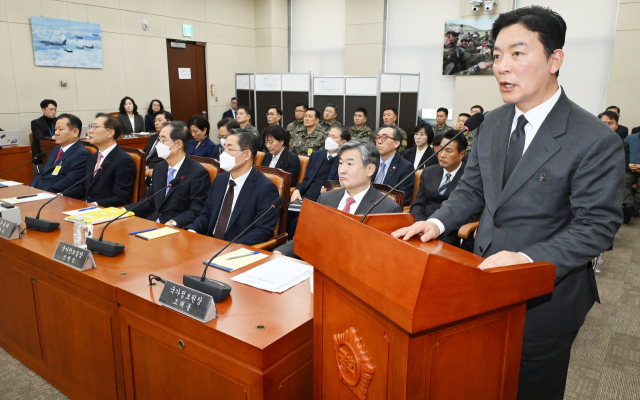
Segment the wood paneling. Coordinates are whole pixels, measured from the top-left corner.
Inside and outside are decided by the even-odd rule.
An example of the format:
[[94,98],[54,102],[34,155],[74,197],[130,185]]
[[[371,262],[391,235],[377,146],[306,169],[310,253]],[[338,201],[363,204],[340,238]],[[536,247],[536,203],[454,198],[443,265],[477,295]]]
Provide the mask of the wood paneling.
[[[15,145],[11,146],[2,146],[0,153],[0,172],[3,172],[31,159],[30,146],[22,145]],[[26,163],[26,164],[12,171],[2,175],[2,179],[20,182],[28,185],[33,178],[33,168],[31,163]]]

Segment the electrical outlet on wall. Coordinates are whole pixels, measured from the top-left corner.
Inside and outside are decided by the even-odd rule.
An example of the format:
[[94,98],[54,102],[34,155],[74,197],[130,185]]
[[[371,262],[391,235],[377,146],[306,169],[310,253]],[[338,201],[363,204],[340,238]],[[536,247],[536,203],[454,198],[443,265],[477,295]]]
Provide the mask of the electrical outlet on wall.
[[60,86],[63,87],[67,87],[67,81],[63,80],[60,80]]

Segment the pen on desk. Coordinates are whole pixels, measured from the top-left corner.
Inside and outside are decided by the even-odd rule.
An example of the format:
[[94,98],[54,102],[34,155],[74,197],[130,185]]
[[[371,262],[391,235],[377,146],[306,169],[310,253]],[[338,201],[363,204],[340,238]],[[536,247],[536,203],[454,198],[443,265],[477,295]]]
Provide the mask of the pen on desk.
[[150,229],[139,231],[127,233],[130,235],[131,235],[147,232],[155,230],[157,230],[157,228],[154,228]]
[[260,254],[260,252],[259,251],[255,251],[247,254],[231,257],[224,259],[226,260],[230,260],[244,257],[253,255]]
[[28,195],[20,196],[16,197],[16,199],[23,199],[33,197],[39,196],[36,194],[30,194],[32,195]]
[[77,210],[77,214],[78,213],[91,210],[96,209],[97,209],[97,206],[92,206],[94,207],[90,207],[82,209]]

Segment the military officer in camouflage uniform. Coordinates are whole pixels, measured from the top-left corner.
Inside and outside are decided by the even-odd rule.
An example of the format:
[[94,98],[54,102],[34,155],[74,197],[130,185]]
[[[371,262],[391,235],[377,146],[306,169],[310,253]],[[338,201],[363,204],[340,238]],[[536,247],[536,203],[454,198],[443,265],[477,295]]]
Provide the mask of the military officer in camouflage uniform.
[[485,60],[485,54],[490,53],[491,50],[487,48],[483,49],[481,53],[473,54],[469,52],[457,44],[459,36],[464,34],[462,28],[455,26],[449,26],[445,34],[443,61],[443,74],[446,75],[458,74],[473,65]]
[[305,114],[304,121],[304,126],[297,131],[291,141],[290,151],[298,155],[309,156],[313,151],[324,150],[324,144],[327,137],[327,132],[322,129],[319,124],[320,118],[319,112],[314,108],[308,108]]
[[349,128],[351,135],[351,140],[360,139],[369,141],[375,144],[372,130],[366,125],[367,117],[367,109],[360,107],[355,109],[354,116],[354,125]]
[[[466,151],[471,152],[472,142],[475,137],[478,128],[477,128],[473,130],[465,133],[465,137],[467,138],[468,144],[468,150]],[[482,106],[478,105],[473,105],[475,106],[471,107],[469,115],[471,116],[477,113],[484,113],[484,110]]]
[[432,126],[434,132],[434,136],[437,136],[446,132],[453,128],[449,126],[445,123],[448,117],[448,108],[442,107],[437,109],[436,120],[437,124]]
[[252,114],[251,108],[247,106],[239,106],[236,112],[236,119],[242,129],[252,132],[254,135],[259,136],[258,130],[250,123],[250,119]]
[[[397,125],[397,109],[392,107],[386,108],[383,112],[383,124],[390,124]],[[396,151],[398,155],[402,156],[407,146],[407,136],[406,132],[402,129],[398,127],[399,130],[402,135],[403,139]],[[381,128],[379,128],[373,133],[374,140]]]
[[340,122],[336,121],[337,116],[337,112],[335,104],[329,104],[325,107],[324,114],[324,119],[320,125],[323,130],[329,132],[332,127],[337,126],[341,126]]
[[292,122],[287,125],[286,129],[290,134],[291,138],[293,138],[297,130],[301,129],[304,125],[304,119],[305,113],[308,108],[308,104],[301,103],[295,106],[295,115],[296,121]]
[[481,70],[487,71],[491,71],[492,65],[493,67],[493,62],[488,62],[482,61],[477,64],[472,66],[465,70],[460,72],[457,72],[456,75],[474,75],[478,74]]
[[[457,120],[455,127],[456,130],[459,131],[463,129],[464,127],[465,122],[470,118],[470,115],[466,113],[460,113]],[[465,136],[467,139],[468,143],[467,150],[465,151],[469,152],[471,149],[471,142],[473,138],[470,131],[466,131],[468,132],[465,132]]]

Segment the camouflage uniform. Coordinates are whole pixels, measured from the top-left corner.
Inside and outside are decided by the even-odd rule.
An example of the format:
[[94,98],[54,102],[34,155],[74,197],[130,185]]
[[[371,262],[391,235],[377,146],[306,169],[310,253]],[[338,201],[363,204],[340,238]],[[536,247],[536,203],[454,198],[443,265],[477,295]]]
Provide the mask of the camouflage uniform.
[[434,132],[434,137],[440,135],[438,134],[443,134],[452,129],[454,129],[453,128],[445,124],[443,127],[439,127],[436,123],[436,125],[433,125],[432,128]]
[[335,118],[331,123],[327,123],[323,120],[320,124],[317,125],[321,127],[321,129],[322,129],[328,133],[332,127],[340,127],[341,125]]
[[374,139],[372,130],[365,124],[359,129],[357,129],[355,125],[350,127],[349,129],[351,134],[351,138],[352,140],[359,139],[363,139],[371,142],[375,144],[375,140]]
[[477,131],[477,128],[473,130],[465,132],[465,136],[467,140],[468,144],[466,151],[469,152],[471,151],[473,138],[474,138]]
[[260,136],[260,134],[256,128],[249,122],[248,122],[246,126],[242,129],[252,132],[254,135],[259,136]]
[[[402,156],[405,149],[406,149],[407,145],[407,136],[406,132],[402,129],[398,127],[403,138],[400,145],[396,150],[396,154],[400,156]],[[373,135],[374,139],[374,144],[375,142],[375,138],[378,134],[381,129],[382,128],[378,128],[374,133]]]
[[304,126],[296,131],[295,135],[291,139],[290,151],[297,155],[308,156],[314,151],[324,150],[325,139],[329,136],[318,124],[312,133],[309,134],[306,127]]
[[290,132],[291,138],[293,138],[297,130],[304,126],[303,121],[297,121],[297,120],[287,125],[286,130]]

